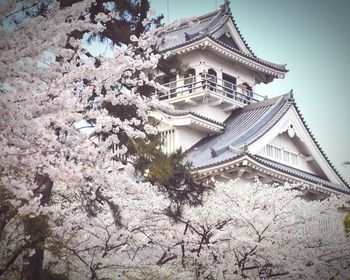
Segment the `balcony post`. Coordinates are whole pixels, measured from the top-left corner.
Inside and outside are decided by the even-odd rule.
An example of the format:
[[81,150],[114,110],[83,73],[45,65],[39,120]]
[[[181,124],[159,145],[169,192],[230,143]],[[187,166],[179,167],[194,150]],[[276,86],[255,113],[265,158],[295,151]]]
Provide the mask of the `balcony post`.
[[[177,97],[179,95],[181,91],[183,91],[185,83],[184,85],[184,77],[181,77],[178,73],[176,76],[176,89],[177,87],[175,94],[176,92]],[[182,96],[182,93],[181,94]]]
[[217,84],[218,86],[216,87],[221,88],[224,86],[223,81],[223,70],[221,69],[217,71]]

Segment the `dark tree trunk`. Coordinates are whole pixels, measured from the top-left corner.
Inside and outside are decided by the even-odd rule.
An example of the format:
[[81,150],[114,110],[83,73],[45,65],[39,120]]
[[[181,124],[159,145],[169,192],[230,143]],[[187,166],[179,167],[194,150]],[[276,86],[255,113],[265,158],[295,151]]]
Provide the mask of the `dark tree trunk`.
[[[38,280],[42,279],[43,264],[44,258],[44,244],[48,233],[48,229],[47,218],[43,216],[38,217],[29,218],[26,224],[25,228],[27,232],[31,237],[31,248],[35,250],[34,254],[30,257],[27,253],[23,257],[24,264],[22,270],[22,280]],[[41,205],[46,205],[49,201],[51,196],[53,184],[51,180],[48,175],[40,175],[38,174],[36,178],[36,182],[38,186],[38,193],[42,194]]]
[[43,264],[44,256],[44,252],[41,248],[37,250],[36,249],[34,255],[30,256],[26,255],[22,259],[26,262],[23,266],[22,275],[22,280],[38,280],[42,279]]

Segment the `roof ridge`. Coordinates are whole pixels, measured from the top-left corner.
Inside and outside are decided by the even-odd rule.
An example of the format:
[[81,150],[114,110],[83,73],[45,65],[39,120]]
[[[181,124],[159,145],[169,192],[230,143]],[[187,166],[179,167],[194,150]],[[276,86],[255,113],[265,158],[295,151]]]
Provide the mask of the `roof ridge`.
[[[221,13],[221,9],[218,9],[203,15],[197,16],[196,19],[199,22],[209,21],[211,20]],[[172,28],[165,33],[171,33],[177,31],[178,31],[187,27],[189,27],[189,21],[187,21],[183,23],[176,27]],[[166,24],[166,25],[175,24],[177,20],[174,21],[174,22]],[[213,18],[210,18],[211,17]]]
[[202,38],[211,33],[215,33],[216,31],[217,30],[225,24],[228,19],[225,14],[222,14],[221,11],[218,13],[209,20],[208,19],[208,24],[198,31],[193,33],[189,33],[185,32],[186,40],[187,42],[187,38],[190,39],[194,38],[197,36],[199,36],[199,38]]
[[[230,18],[226,15],[224,15],[213,27],[211,33],[212,31],[212,35],[213,34],[219,30],[229,19]],[[212,37],[211,35],[210,37]]]
[[[294,101],[293,100],[295,99],[290,98],[288,94],[280,96],[281,100],[278,103],[283,102],[281,101],[286,102],[282,106],[276,113],[274,117],[274,121],[271,123],[270,121],[266,124],[262,126],[260,130],[255,134],[248,138],[246,142],[250,144],[258,140],[259,139],[277,123],[284,115],[292,105]],[[287,99],[284,97],[288,96],[289,98]],[[276,107],[277,103],[273,106]]]
[[[253,110],[270,105],[271,107],[265,112],[260,117],[259,121],[252,126],[246,131],[241,135],[238,135],[234,138],[229,141],[231,142],[226,143],[220,147],[216,149],[216,153],[220,154],[226,151],[229,146],[237,147],[232,143],[245,136],[251,132],[251,131],[256,129],[256,126],[259,126],[257,134],[260,135],[261,131],[266,125],[267,124],[265,118],[281,104],[281,102],[284,102],[285,100],[286,95],[282,95],[272,99],[274,102],[264,106],[260,106],[249,110],[244,110],[244,108],[239,112],[242,113],[248,111]],[[254,135],[248,136],[248,138],[244,142],[246,143],[251,141],[251,138],[254,138],[255,134]],[[279,110],[276,112],[276,116],[278,114]],[[259,103],[261,102],[256,102]]]
[[275,104],[278,99],[286,99],[291,98],[291,92],[290,92],[270,98],[267,98],[261,101],[253,103],[251,103],[242,108],[243,112],[247,111],[252,110],[266,106],[269,106]]
[[[210,29],[220,22],[220,18],[221,19],[225,17],[225,14],[223,14],[221,8],[218,13],[213,17],[207,27],[209,29]],[[216,20],[219,19],[216,23],[215,21]],[[213,23],[214,21],[215,23]],[[211,26],[212,25],[214,26]]]
[[[170,34],[174,32],[179,31],[186,28],[191,27],[191,23],[198,24],[205,21],[198,20],[198,17],[196,18],[192,21],[188,21],[183,23],[176,27],[172,28],[165,32],[165,33],[170,35]],[[207,20],[210,21],[210,19]],[[175,20],[174,24],[176,22]]]

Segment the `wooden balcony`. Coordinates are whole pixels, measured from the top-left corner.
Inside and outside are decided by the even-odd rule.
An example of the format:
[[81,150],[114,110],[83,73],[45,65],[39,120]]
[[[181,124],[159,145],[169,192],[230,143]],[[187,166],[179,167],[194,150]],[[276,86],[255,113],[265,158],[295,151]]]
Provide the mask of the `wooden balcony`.
[[202,100],[203,102],[203,96],[209,96],[211,102],[216,101],[222,104],[233,104],[237,107],[242,107],[248,104],[257,102],[266,98],[248,89],[225,80],[217,78],[218,77],[208,74],[202,74],[172,81],[163,85],[169,90],[158,98],[172,104],[186,102],[196,102]]

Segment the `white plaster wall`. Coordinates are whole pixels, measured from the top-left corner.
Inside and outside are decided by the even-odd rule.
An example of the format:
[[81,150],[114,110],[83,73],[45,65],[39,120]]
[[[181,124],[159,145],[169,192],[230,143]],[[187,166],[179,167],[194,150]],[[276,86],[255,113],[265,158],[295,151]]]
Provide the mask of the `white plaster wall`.
[[288,150],[289,151],[296,153],[299,153],[300,151],[300,146],[299,148],[295,142],[296,142],[296,137],[298,136],[294,136],[293,138],[290,137],[285,133],[281,134],[280,134],[271,141],[270,144],[275,146],[282,147]]
[[182,147],[183,150],[187,150],[204,137],[207,136],[207,133],[202,132],[189,127],[177,127],[163,123],[161,123],[158,127],[159,132],[168,131],[166,130],[174,129],[174,139],[175,143],[174,144],[175,150],[181,147]]
[[178,127],[176,130],[176,145],[178,149],[181,146],[183,150],[187,150],[204,137],[208,135],[207,134],[203,132],[198,131],[188,127]]
[[196,74],[199,74],[204,69],[213,68],[218,73],[218,78],[222,79],[222,71],[237,78],[237,84],[242,82],[246,82],[251,85],[255,85],[255,75],[253,71],[236,62],[229,61],[228,59],[220,56],[208,50],[196,50],[191,52],[180,55],[179,57],[184,63],[188,63],[192,67],[196,69]]
[[[196,69],[203,70],[200,65],[204,58],[202,52],[203,51],[192,51],[194,52],[186,53],[182,54],[178,56],[180,60],[184,63],[189,65],[191,67],[195,66],[193,67]],[[196,70],[196,74],[200,74],[198,73],[202,71],[197,72]]]
[[[289,137],[287,133],[286,132],[282,134],[280,134],[273,139],[269,144],[277,147],[282,148],[287,151],[292,152],[298,155],[298,157],[297,162],[298,162],[297,166],[292,166],[294,165],[289,164],[290,166],[295,167],[301,170],[317,175],[322,175],[324,174],[320,174],[320,169],[316,168],[309,162],[305,160],[305,157],[309,155],[299,138],[295,135],[293,138]],[[265,153],[264,155],[264,150],[262,150],[259,154],[262,156],[266,157]],[[281,163],[288,165],[288,163],[285,163],[282,159]],[[277,160],[272,158],[272,159],[277,161]],[[283,160],[283,155],[282,158]]]
[[174,148],[175,150],[181,147],[185,150],[189,149],[191,147],[200,140],[208,135],[208,132],[200,131],[192,127],[192,128],[188,126],[180,126],[174,125],[170,123],[166,123],[166,117],[161,117],[164,119],[157,119],[160,121],[157,127],[160,133],[166,131],[173,129],[174,131]]

